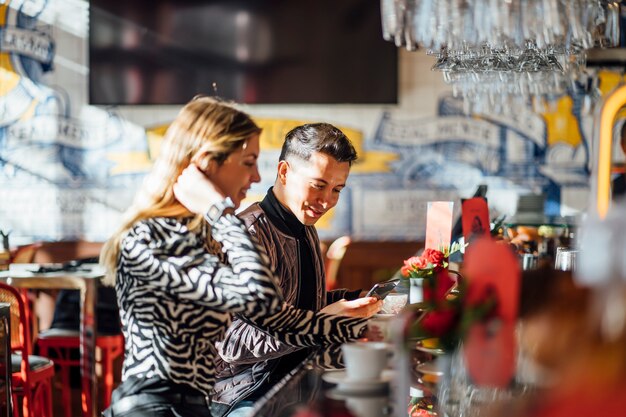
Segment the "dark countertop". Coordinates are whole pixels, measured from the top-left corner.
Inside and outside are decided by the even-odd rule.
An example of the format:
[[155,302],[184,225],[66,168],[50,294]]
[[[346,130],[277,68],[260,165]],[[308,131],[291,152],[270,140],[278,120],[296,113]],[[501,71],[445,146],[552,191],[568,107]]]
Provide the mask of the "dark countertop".
[[343,361],[340,344],[314,350],[303,363],[298,364],[263,397],[256,402],[252,415],[260,417],[290,417],[294,416],[303,417],[383,417],[390,416],[392,399],[391,391],[388,384],[370,391],[355,393],[346,393],[322,379],[325,372],[337,372],[343,368]]

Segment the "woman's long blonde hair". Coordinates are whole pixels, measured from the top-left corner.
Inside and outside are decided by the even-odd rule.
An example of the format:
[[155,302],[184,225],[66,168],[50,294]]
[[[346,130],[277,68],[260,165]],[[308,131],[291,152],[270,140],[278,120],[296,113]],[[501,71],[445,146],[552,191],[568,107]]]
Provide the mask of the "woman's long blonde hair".
[[174,195],[173,186],[181,173],[189,164],[194,163],[203,171],[207,170],[211,160],[221,165],[229,155],[240,147],[252,136],[260,133],[261,129],[254,123],[248,115],[221,101],[210,97],[198,97],[186,104],[167,130],[160,153],[151,171],[146,177],[133,204],[125,213],[122,226],[105,244],[101,253],[100,262],[107,269],[105,284],[114,284],[121,241],[126,233],[137,221],[155,217],[196,217],[190,224],[191,229],[200,226],[202,217],[193,214],[177,201]]

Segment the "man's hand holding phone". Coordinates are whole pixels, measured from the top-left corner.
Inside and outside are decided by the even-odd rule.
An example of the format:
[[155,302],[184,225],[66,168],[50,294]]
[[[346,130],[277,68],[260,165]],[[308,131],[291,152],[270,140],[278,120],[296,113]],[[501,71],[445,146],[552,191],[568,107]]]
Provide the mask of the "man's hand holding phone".
[[366,295],[366,297],[374,297],[380,300],[382,300],[390,293],[395,289],[399,282],[399,280],[390,280],[392,281],[387,281],[375,284]]

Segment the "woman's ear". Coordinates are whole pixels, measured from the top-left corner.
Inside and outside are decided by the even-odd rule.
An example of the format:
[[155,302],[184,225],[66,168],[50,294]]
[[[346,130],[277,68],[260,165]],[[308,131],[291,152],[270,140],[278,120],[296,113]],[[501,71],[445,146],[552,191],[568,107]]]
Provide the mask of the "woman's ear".
[[288,174],[288,172],[290,168],[289,163],[285,160],[280,160],[278,166],[278,173],[277,175],[278,179],[282,185],[286,185],[286,178]]
[[203,172],[208,178],[215,174],[215,171],[218,165],[209,152],[200,152],[193,157],[191,162],[197,166],[199,170]]

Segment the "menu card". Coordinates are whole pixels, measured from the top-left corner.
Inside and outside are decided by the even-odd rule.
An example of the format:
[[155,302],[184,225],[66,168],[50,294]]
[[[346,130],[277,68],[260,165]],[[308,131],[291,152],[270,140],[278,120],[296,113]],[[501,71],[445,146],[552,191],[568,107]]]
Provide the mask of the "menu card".
[[428,202],[427,209],[426,234],[425,248],[436,249],[440,249],[442,246],[447,248],[450,244],[452,231],[453,202],[437,201],[439,202]]
[[472,240],[481,236],[489,235],[490,231],[489,211],[486,199],[482,197],[475,197],[473,198],[462,200],[462,225],[464,240],[469,243]]

